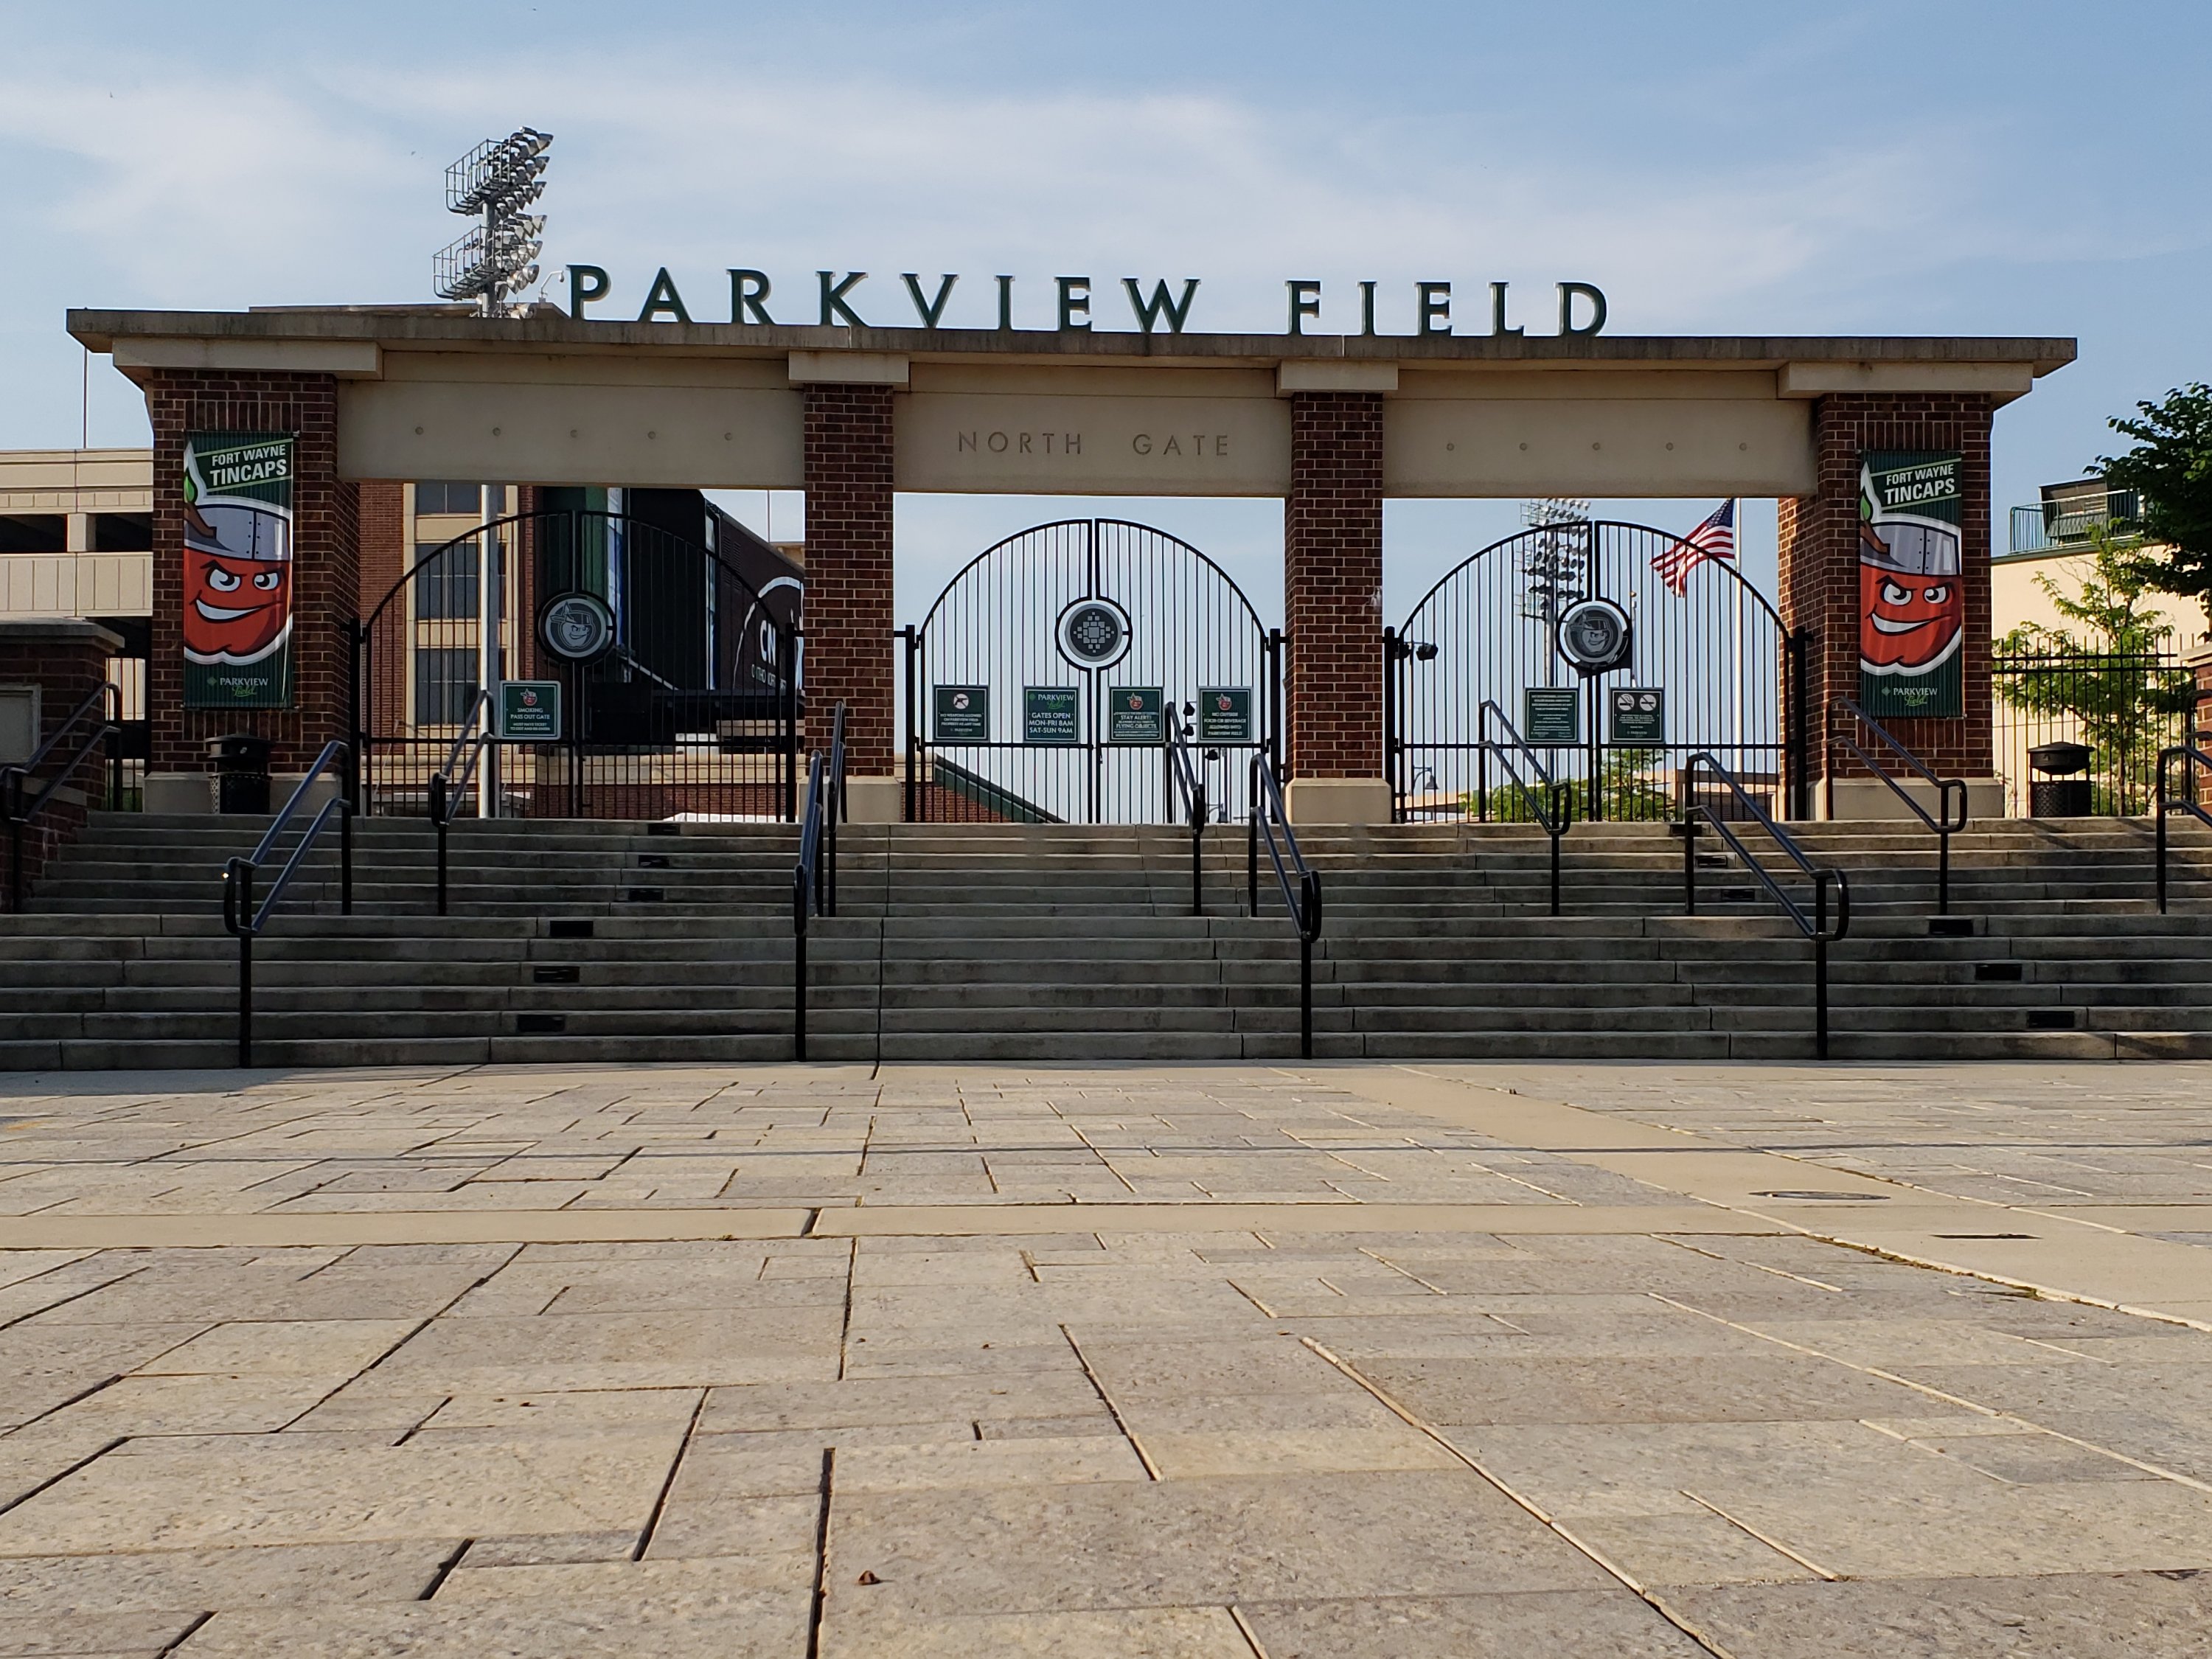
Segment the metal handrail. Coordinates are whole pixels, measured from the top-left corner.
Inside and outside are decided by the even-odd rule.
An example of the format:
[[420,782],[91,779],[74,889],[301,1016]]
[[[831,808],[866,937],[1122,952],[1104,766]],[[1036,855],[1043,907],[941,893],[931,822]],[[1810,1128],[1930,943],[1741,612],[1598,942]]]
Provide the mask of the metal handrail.
[[[1840,696],[1832,702],[1831,713],[1856,718],[1914,775],[1936,788],[1939,817],[1931,815],[1894,775],[1844,731],[1830,728],[1831,763],[1823,770],[1830,818],[1833,818],[1834,747],[1839,744],[1907,807],[1938,839],[1938,915],[1949,915],[1950,836],[1966,828],[1970,795],[1965,780],[1939,777],[1853,698]],[[1950,807],[1955,790],[1956,821]]]
[[[26,763],[0,767],[0,817],[6,821],[9,833],[10,910],[21,914],[26,900],[26,861],[23,846],[25,828],[50,804],[58,792],[103,740],[109,744],[110,805],[120,805],[120,690],[109,681],[94,689],[70,713]],[[52,758],[64,738],[86,718],[98,705],[105,717],[27,805],[24,795],[30,778]]]
[[[1829,1046],[1827,947],[1847,935],[1850,916],[1850,889],[1843,871],[1814,864],[1801,847],[1716,757],[1703,750],[1689,757],[1678,775],[1684,855],[1685,915],[1696,915],[1696,837],[1699,817],[1719,836],[1814,948],[1817,1057],[1826,1060]],[[1700,768],[1712,775],[1798,870],[1812,879],[1814,908],[1810,915],[1775,879],[1723,819],[1695,799],[1694,780]],[[1836,890],[1835,924],[1830,928],[1830,884]]]
[[811,755],[799,854],[793,878],[794,1004],[794,1059],[805,1060],[808,999],[807,940],[810,915],[834,916],[837,912],[836,870],[837,824],[848,811],[845,775],[847,705],[840,702],[834,710],[830,750],[827,757],[818,750]]
[[456,799],[465,798],[468,784],[487,745],[495,739],[488,725],[492,695],[488,689],[478,693],[442,765],[430,777],[428,791],[428,812],[436,835],[436,914],[442,917],[448,914],[447,834]]
[[2167,817],[2170,809],[2180,809],[2212,828],[2212,813],[2191,795],[2172,795],[2167,786],[2168,768],[2173,760],[2181,759],[2185,766],[2185,787],[2194,787],[2196,766],[2212,768],[2212,754],[2187,743],[2162,749],[2158,758],[2155,818],[2157,905],[2160,915],[2168,913],[2168,842]]
[[[1207,801],[1204,779],[1188,744],[1195,726],[1186,726],[1171,708],[1167,713],[1169,769],[1172,790],[1181,795],[1191,837],[1191,915],[1203,916],[1201,861],[1203,836],[1207,817]],[[1184,712],[1186,718],[1192,711],[1187,704]]]
[[240,965],[238,1026],[238,1063],[242,1068],[252,1066],[252,941],[265,927],[309,851],[335,812],[341,826],[341,911],[349,916],[353,907],[352,808],[349,788],[342,788],[315,814],[258,907],[254,902],[254,881],[261,865],[271,856],[280,837],[311,789],[335,759],[343,758],[350,767],[354,750],[347,742],[331,740],[281,809],[250,857],[232,857],[224,866],[223,919],[225,929],[240,941]]
[[[1550,915],[1556,916],[1561,913],[1561,842],[1571,823],[1571,786],[1554,782],[1540,753],[1525,740],[1503,709],[1492,700],[1486,700],[1478,713],[1478,812],[1481,821],[1487,822],[1487,761],[1493,753],[1521,793],[1536,822],[1546,830],[1550,841]],[[1531,769],[1544,787],[1545,795],[1540,797],[1522,778],[1512,756],[1514,750],[1526,757]],[[1510,743],[1503,745],[1488,736],[1489,722],[1493,714]],[[1540,804],[1548,796],[1549,811]]]
[[[1308,866],[1286,815],[1280,787],[1269,757],[1263,753],[1253,757],[1248,840],[1248,910],[1255,918],[1259,912],[1258,854],[1263,837],[1289,915],[1297,927],[1301,946],[1301,1057],[1313,1057],[1312,989],[1312,949],[1322,926],[1322,884],[1319,875]],[[1293,870],[1298,878],[1294,890],[1291,878]]]

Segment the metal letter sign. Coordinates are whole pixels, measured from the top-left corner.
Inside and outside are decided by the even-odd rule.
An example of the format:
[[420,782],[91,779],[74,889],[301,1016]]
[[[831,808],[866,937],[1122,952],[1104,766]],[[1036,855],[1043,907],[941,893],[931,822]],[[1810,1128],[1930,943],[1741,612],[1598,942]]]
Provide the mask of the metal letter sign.
[[1159,744],[1165,741],[1163,687],[1111,687],[1107,696],[1108,724],[1107,742],[1115,744]]
[[1081,669],[1095,671],[1112,666],[1127,653],[1131,641],[1131,627],[1127,613],[1114,600],[1095,596],[1069,605],[1060,616],[1057,634],[1060,651],[1070,662]]
[[1615,688],[1608,693],[1609,722],[1608,744],[1616,747],[1654,748],[1665,746],[1664,690],[1654,688]]
[[1571,746],[1580,743],[1581,691],[1572,687],[1524,688],[1522,732],[1528,743],[1535,745]]
[[1198,734],[1200,743],[1245,744],[1254,741],[1254,694],[1251,687],[1202,687],[1198,696]]
[[943,743],[985,742],[989,740],[989,687],[982,685],[940,685],[934,688],[933,740]]
[[550,651],[568,661],[588,661],[604,653],[614,641],[614,620],[606,603],[593,593],[577,592],[559,595],[547,603],[539,614],[539,636]]
[[516,742],[558,742],[562,737],[561,684],[552,681],[506,681],[500,684],[496,736],[501,740]]
[[1080,698],[1079,689],[1072,686],[1024,687],[1023,743],[1031,744],[1076,744],[1082,741],[1079,721]]

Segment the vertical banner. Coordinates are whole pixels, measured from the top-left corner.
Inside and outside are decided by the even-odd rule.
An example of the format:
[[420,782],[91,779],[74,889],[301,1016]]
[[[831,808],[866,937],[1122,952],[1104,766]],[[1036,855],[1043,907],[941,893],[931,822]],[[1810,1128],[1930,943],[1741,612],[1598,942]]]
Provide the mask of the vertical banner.
[[185,706],[192,708],[283,708],[292,702],[291,635],[295,437],[288,434],[210,432],[187,434],[184,461],[185,532],[182,629],[185,651]]
[[1961,645],[1964,633],[1962,457],[1955,452],[1864,452],[1862,456],[1859,556],[1862,677],[1859,702],[1870,715],[1955,718],[1963,714]]

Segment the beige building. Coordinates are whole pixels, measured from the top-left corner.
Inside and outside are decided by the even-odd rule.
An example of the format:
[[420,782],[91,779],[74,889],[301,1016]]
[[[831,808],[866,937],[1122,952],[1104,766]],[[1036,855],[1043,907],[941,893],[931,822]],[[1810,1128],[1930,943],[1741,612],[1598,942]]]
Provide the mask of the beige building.
[[152,459],[149,448],[0,452],[0,617],[143,618],[150,614]]

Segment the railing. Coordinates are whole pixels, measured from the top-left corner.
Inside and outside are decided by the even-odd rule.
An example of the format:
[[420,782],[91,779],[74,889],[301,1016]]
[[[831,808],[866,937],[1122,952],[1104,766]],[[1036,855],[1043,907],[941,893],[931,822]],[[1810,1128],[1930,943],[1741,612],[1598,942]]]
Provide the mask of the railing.
[[[1869,775],[1881,782],[1938,840],[1938,915],[1949,915],[1950,836],[1966,829],[1968,818],[1968,788],[1963,779],[1939,777],[1852,698],[1838,696],[1832,705],[1832,714],[1856,720],[1912,774],[1936,789],[1937,814],[1932,816],[1895,775],[1850,735],[1848,727],[1838,731],[1832,718],[1828,764],[1824,774],[1829,817],[1833,818],[1834,754],[1838,745],[1856,758]],[[1955,823],[1952,807],[1955,799]]]
[[807,940],[810,915],[834,916],[837,913],[836,830],[846,811],[845,754],[846,704],[840,702],[834,712],[831,748],[827,758],[818,750],[811,755],[801,827],[799,856],[793,871],[793,894],[794,1000],[794,1059],[806,1060],[808,994]]
[[[1816,1055],[1823,1060],[1829,1056],[1828,946],[1846,936],[1850,919],[1849,884],[1842,871],[1814,865],[1799,844],[1760,806],[1730,771],[1710,754],[1700,750],[1686,763],[1680,774],[1680,807],[1684,847],[1685,915],[1696,915],[1698,820],[1701,817],[1737,856],[1814,948],[1815,973]],[[1811,915],[1774,878],[1720,814],[1697,801],[1694,779],[1701,768],[1718,781],[1748,819],[1758,823],[1789,860],[1814,882],[1814,910]],[[1829,894],[1832,884],[1836,890],[1835,924],[1831,930]]]
[[[352,845],[351,767],[355,752],[348,743],[335,739],[325,745],[315,763],[281,809],[250,857],[229,859],[224,870],[223,919],[226,930],[240,941],[240,964],[237,1036],[239,1066],[246,1068],[252,1064],[252,941],[265,927],[305,859],[334,813],[339,817],[341,830],[341,911],[352,914]],[[345,761],[349,775],[311,821],[257,908],[253,886],[261,865],[272,855],[278,840],[319,780],[337,759]]]
[[[2166,914],[2168,908],[2168,816],[2170,809],[2184,811],[2212,828],[2212,814],[2194,797],[2197,767],[2212,768],[2212,754],[2187,744],[2163,749],[2158,759],[2155,820],[2157,903],[2160,915]],[[2169,764],[2178,759],[2184,763],[2184,786],[2188,793],[2176,795],[2168,786]]]
[[[0,768],[0,814],[9,827],[10,910],[21,914],[26,902],[27,872],[24,837],[27,824],[51,804],[60,789],[104,740],[109,744],[109,802],[112,807],[121,802],[120,690],[113,683],[105,683],[88,695],[26,763]],[[97,722],[33,798],[25,799],[32,776],[53,760],[64,742],[79,726],[94,718],[97,708]]]
[[436,914],[442,917],[448,914],[448,860],[447,833],[457,800],[465,799],[469,783],[487,744],[495,740],[486,724],[490,717],[491,693],[480,691],[440,769],[431,775],[428,791],[428,811],[436,836]]
[[2085,494],[2065,500],[2014,506],[2009,510],[2008,551],[2016,555],[2087,545],[2091,531],[2109,526],[2133,526],[2141,520],[2141,505],[2136,491],[2118,490],[2098,494]]
[[2142,653],[1999,652],[1991,659],[1996,769],[2008,779],[2008,811],[2014,816],[2032,816],[2033,788],[2029,751],[2050,742],[2078,741],[2092,748],[2090,813],[2100,816],[2144,816],[2154,811],[2156,757],[2166,746],[2192,741],[2188,722],[2197,696],[2193,673],[2172,648]]
[[[1556,916],[1561,913],[1561,842],[1571,823],[1571,787],[1553,781],[1540,754],[1522,737],[1502,708],[1493,701],[1485,701],[1479,712],[1478,817],[1488,822],[1488,762],[1493,755],[1513,782],[1519,800],[1525,804],[1531,817],[1545,830],[1550,841],[1550,915]],[[1540,794],[1524,780],[1513,758],[1515,750],[1526,757],[1530,769],[1543,787]],[[1508,739],[1504,744],[1489,736],[1493,716]]]
[[1203,915],[1201,863],[1203,839],[1208,809],[1204,778],[1188,741],[1194,727],[1183,724],[1192,711],[1187,704],[1182,719],[1170,707],[1166,720],[1169,738],[1167,757],[1170,781],[1170,806],[1179,796],[1191,836],[1191,915]]
[[1320,935],[1323,918],[1320,876],[1307,866],[1288,820],[1279,782],[1267,757],[1261,753],[1252,759],[1248,849],[1248,909],[1255,918],[1259,915],[1259,853],[1263,839],[1289,915],[1297,931],[1301,952],[1301,1057],[1313,1057],[1312,982],[1312,946]]

